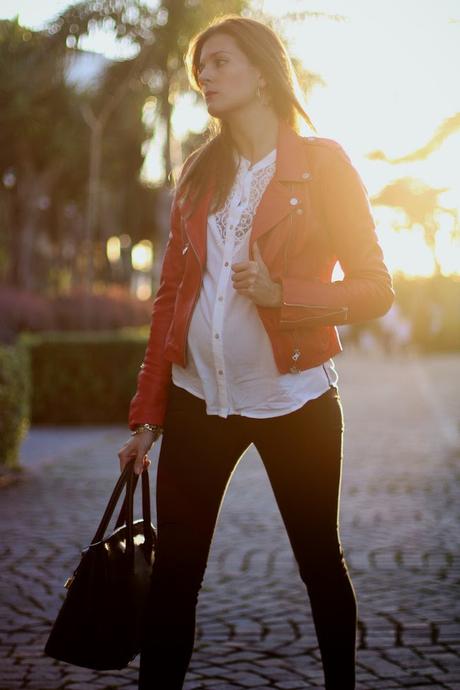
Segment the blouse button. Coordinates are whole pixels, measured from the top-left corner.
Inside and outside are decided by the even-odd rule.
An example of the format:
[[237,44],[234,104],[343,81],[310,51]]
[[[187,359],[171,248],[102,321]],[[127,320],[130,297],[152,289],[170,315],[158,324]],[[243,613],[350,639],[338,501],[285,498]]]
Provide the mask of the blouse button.
[[304,179],[308,179],[310,177],[310,173],[309,172],[306,172],[302,173],[302,178]]
[[299,201],[296,197],[292,197],[290,200],[290,204],[292,205],[296,205],[300,202]]

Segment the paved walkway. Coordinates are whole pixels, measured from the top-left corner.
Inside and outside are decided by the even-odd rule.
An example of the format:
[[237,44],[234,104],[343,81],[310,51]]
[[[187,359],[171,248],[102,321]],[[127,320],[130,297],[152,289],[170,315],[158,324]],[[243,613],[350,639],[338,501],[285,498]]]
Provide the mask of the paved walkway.
[[[346,422],[345,455],[342,484],[341,517],[342,542],[358,600],[359,633],[357,690],[460,689],[460,646],[459,583],[460,579],[459,522],[460,490],[458,460],[460,355],[448,355],[388,360],[348,353],[336,358]],[[43,645],[65,592],[62,584],[78,562],[80,551],[92,537],[119,472],[117,451],[128,435],[122,427],[82,429],[33,429],[23,447],[24,477],[0,491],[1,556],[0,585],[0,690],[32,689],[43,690],[136,689],[138,658],[122,672],[98,673],[54,661],[43,655]],[[233,690],[237,688],[295,690],[324,687],[319,654],[307,598],[261,460],[252,447],[240,462],[225,497],[198,606],[196,645],[184,690]],[[153,494],[158,450],[156,446],[150,473]]]

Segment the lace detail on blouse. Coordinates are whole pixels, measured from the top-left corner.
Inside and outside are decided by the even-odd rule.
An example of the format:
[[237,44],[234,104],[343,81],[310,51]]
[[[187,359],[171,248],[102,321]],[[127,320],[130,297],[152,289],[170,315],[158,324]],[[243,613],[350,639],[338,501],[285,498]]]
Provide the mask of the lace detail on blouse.
[[[214,215],[217,228],[222,242],[225,243],[227,231],[229,229],[233,229],[236,244],[245,236],[252,226],[254,216],[263,194],[266,188],[274,174],[276,166],[276,161],[257,169],[252,173],[247,167],[247,160],[242,158],[242,162],[239,167],[236,174],[234,183],[222,209],[218,211]],[[231,210],[236,205],[237,212],[243,207],[237,224],[235,228],[229,226]],[[245,199],[244,176],[251,174],[251,180],[249,193]],[[241,195],[240,203],[236,198]]]

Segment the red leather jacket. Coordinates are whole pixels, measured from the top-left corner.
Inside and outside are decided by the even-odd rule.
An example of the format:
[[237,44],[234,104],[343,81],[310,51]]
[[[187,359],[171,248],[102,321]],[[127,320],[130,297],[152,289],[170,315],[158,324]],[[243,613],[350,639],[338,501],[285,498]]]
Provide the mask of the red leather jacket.
[[[306,369],[320,364],[342,350],[335,325],[356,323],[381,316],[388,311],[394,300],[392,284],[375,231],[375,226],[365,186],[342,146],[332,139],[301,136],[281,120],[278,134],[276,170],[257,208],[249,240],[249,259],[253,259],[253,244],[256,239],[272,279],[282,284],[283,302],[281,307],[256,307],[271,342],[279,373]],[[188,326],[199,295],[206,263],[206,240],[208,208],[212,192],[211,187],[191,214],[188,199],[181,204],[174,199],[171,210],[171,227],[163,261],[159,288],[153,305],[150,334],[143,362],[138,375],[136,392],[131,402],[129,413],[130,429],[141,423],[162,424],[165,416],[172,362],[185,367]],[[344,274],[343,280],[331,282],[331,274],[338,259]]]

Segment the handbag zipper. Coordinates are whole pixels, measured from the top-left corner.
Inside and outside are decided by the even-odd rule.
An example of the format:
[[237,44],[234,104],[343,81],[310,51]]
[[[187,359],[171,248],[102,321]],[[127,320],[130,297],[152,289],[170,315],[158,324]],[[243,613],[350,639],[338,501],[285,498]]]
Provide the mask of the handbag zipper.
[[75,578],[75,576],[71,576],[69,577],[68,577],[64,584],[64,587],[67,589],[69,589],[73,582]]

